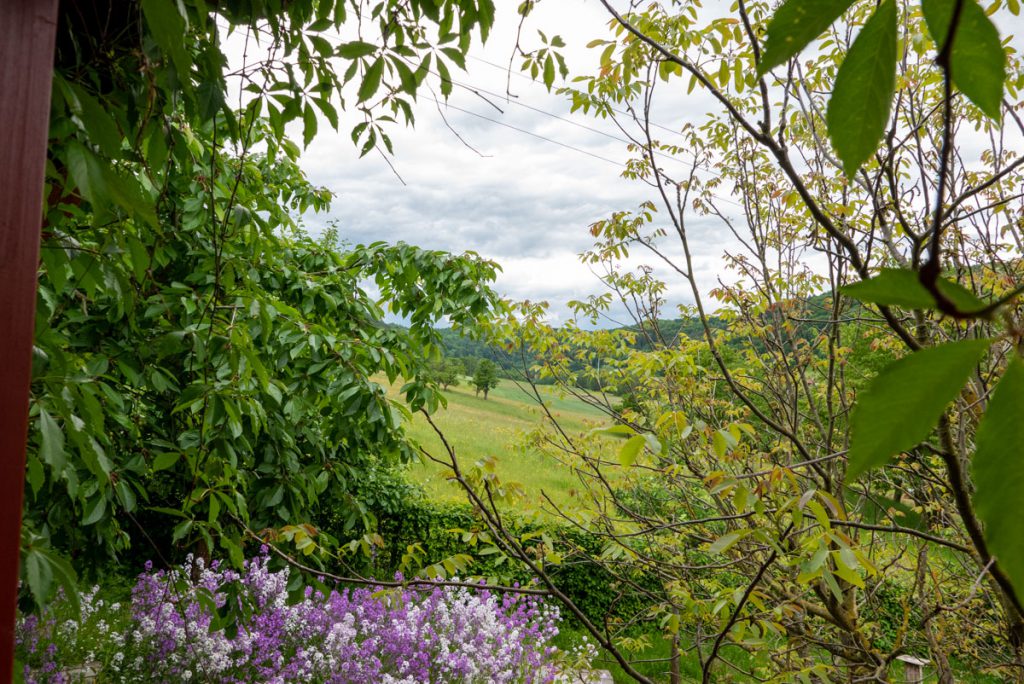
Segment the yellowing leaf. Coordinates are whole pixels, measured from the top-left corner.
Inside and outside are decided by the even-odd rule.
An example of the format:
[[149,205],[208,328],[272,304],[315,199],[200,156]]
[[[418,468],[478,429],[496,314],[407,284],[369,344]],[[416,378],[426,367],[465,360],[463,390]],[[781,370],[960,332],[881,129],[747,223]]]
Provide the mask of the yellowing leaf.
[[643,435],[635,435],[624,443],[619,452],[619,462],[624,467],[629,467],[633,465],[646,442]]

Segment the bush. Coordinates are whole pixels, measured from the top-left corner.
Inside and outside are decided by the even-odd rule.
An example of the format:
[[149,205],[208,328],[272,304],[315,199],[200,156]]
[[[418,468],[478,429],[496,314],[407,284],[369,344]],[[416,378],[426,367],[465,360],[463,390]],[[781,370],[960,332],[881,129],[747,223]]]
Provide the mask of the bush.
[[[473,559],[465,573],[497,583],[525,583],[535,579],[523,564],[507,560],[500,554],[480,554],[489,544],[485,525],[476,517],[468,504],[444,504],[428,501],[419,488],[404,482],[395,474],[392,478],[380,477],[359,495],[362,500],[379,502],[375,509],[369,510],[376,522],[376,530],[382,538],[383,546],[375,549],[359,570],[371,576],[388,577],[399,571],[414,571],[459,555],[470,555]],[[566,593],[591,621],[602,625],[607,617],[631,617],[643,611],[649,600],[624,587],[617,587],[609,572],[589,559],[599,557],[604,546],[600,537],[558,524],[529,522],[508,515],[504,522],[516,537],[532,534],[531,543],[539,543],[546,536],[563,556],[562,563],[546,567],[561,590]],[[631,578],[650,592],[659,593],[659,586],[653,577]],[[340,516],[325,518],[326,532],[338,535]],[[579,622],[568,612],[565,618],[575,625]],[[408,561],[412,555],[420,562],[411,567]]]

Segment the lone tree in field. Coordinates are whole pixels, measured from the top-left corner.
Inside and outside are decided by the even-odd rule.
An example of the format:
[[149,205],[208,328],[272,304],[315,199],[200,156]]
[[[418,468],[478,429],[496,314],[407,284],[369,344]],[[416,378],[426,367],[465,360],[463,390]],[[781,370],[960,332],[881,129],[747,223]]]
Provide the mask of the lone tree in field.
[[477,370],[472,380],[477,397],[482,390],[485,400],[488,398],[489,391],[497,386],[499,381],[496,374],[497,367],[492,361],[484,359],[478,366]]
[[458,386],[460,383],[460,378],[465,372],[465,368],[461,360],[457,359],[445,359],[442,365],[439,381],[445,391],[451,386]]

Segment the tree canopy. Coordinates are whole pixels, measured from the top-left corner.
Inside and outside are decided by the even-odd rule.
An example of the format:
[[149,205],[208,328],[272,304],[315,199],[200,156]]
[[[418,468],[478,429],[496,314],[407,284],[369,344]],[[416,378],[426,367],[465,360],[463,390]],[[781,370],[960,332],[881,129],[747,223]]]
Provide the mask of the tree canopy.
[[478,365],[472,379],[472,382],[477,394],[483,391],[484,399],[487,399],[490,390],[495,388],[499,383],[496,364],[488,359],[482,359]]
[[[613,31],[589,44],[601,53],[598,72],[578,76],[562,89],[575,110],[614,120],[631,138],[631,157],[622,174],[651,188],[651,199],[590,225],[596,244],[582,259],[602,275],[608,290],[574,304],[581,320],[595,322],[616,301],[637,321],[633,330],[587,331],[576,325],[551,328],[543,305],[525,303],[498,328],[510,341],[541,351],[538,370],[609,414],[609,426],[575,434],[545,409],[548,429],[533,439],[580,477],[580,506],[551,512],[605,540],[598,552],[569,543],[544,546],[545,556],[505,531],[502,509],[488,498],[501,483],[460,480],[504,552],[526,564],[558,593],[557,564],[594,563],[608,570],[620,595],[638,597],[643,609],[586,626],[636,681],[652,681],[633,660],[637,623],[659,630],[674,649],[665,668],[685,649],[698,654],[704,682],[728,672],[772,681],[887,680],[889,666],[900,653],[931,654],[942,682],[953,682],[956,661],[1018,679],[1024,641],[1022,543],[1009,522],[1017,517],[1019,406],[1021,172],[1024,130],[1017,110],[1022,64],[988,15],[1011,25],[1019,4],[957,2],[789,3],[741,2],[718,14],[693,3],[653,3],[621,12],[606,1]],[[664,264],[689,287],[703,339],[665,339],[659,322],[667,287],[648,267],[625,268],[640,253]],[[707,120],[681,125],[682,143],[661,133],[652,119],[660,93],[698,90],[718,104]],[[708,293],[697,282],[698,222],[715,221],[738,245],[723,256],[727,277]],[[600,358],[602,388],[628,396],[622,404],[578,390],[574,370]],[[621,438],[617,459],[606,458],[602,440]],[[662,157],[685,161],[685,172],[670,171]],[[748,671],[743,653],[763,655]]]
[[[359,520],[363,510],[350,491],[361,475],[407,453],[401,434],[402,415],[438,403],[434,386],[423,377],[424,361],[437,351],[436,321],[446,317],[456,326],[472,324],[490,310],[496,265],[473,254],[450,255],[405,245],[344,246],[331,233],[314,240],[303,231],[302,214],[327,210],[332,194],[309,183],[297,164],[301,148],[284,133],[296,121],[308,146],[322,121],[349,128],[361,150],[392,149],[386,126],[411,119],[418,87],[436,70],[442,92],[450,90],[449,64],[461,65],[472,40],[486,37],[494,18],[492,0],[382,2],[233,0],[212,5],[199,0],[111,0],[61,5],[48,157],[23,542],[23,574],[36,600],[46,600],[58,580],[72,590],[74,570],[128,552],[163,555],[181,547],[225,554],[239,564],[247,530],[307,522],[325,495]],[[406,377],[406,405],[389,399],[370,376]],[[224,43],[227,33],[240,34],[246,51],[242,65],[228,63]],[[401,331],[384,325],[385,307],[411,324]],[[363,287],[369,280],[380,293],[371,297]]]
[[[646,184],[652,197],[595,222],[583,261],[602,274],[607,291],[572,304],[580,321],[552,328],[542,303],[503,307],[490,288],[498,266],[473,254],[450,255],[402,245],[343,246],[332,232],[314,240],[303,232],[302,214],[327,209],[331,194],[308,183],[284,127],[296,122],[309,146],[322,119],[347,128],[362,152],[392,149],[387,126],[412,120],[416,92],[435,72],[444,95],[475,37],[487,38],[495,9],[490,0],[259,1],[111,0],[91,14],[66,7],[61,19],[48,164],[23,553],[26,582],[39,601],[93,558],[118,556],[142,544],[161,552],[222,550],[237,564],[252,530],[275,527],[311,555],[318,529],[300,527],[326,499],[341,504],[347,532],[367,514],[354,485],[407,454],[401,418],[442,402],[427,361],[439,357],[438,321],[489,329],[495,342],[526,346],[524,378],[540,375],[607,412],[606,425],[573,433],[543,401],[544,429],[528,438],[578,477],[577,507],[547,511],[600,542],[589,546],[508,525],[503,504],[517,495],[492,472],[463,471],[453,447],[442,439],[453,480],[462,485],[481,527],[466,536],[530,570],[637,682],[652,681],[640,669],[638,626],[665,638],[674,681],[681,651],[695,651],[706,683],[728,670],[766,681],[887,681],[889,667],[902,653],[931,654],[942,682],[954,682],[956,664],[1018,679],[1024,665],[1024,545],[1019,530],[1024,372],[1021,367],[1024,131],[1017,100],[1024,70],[989,16],[1018,16],[1018,2],[932,1],[737,3],[719,14],[694,3],[655,3],[621,12],[605,0],[613,30],[592,42],[601,66],[562,87],[574,110],[613,120],[632,137],[624,177]],[[598,566],[631,612],[592,620],[576,605],[552,567]],[[651,117],[658,93],[699,90],[718,104],[705,120],[679,127],[683,142],[658,138]],[[631,272],[623,261],[639,252],[666,263],[693,295],[680,316],[699,322],[700,336],[668,335],[661,321],[667,287],[647,266]],[[716,222],[739,245],[723,257],[729,277],[707,293],[695,276],[696,220]],[[553,87],[562,39],[544,37],[545,49],[525,56],[523,68]],[[223,37],[230,29],[260,43],[259,53],[234,70],[224,55]],[[636,322],[629,329],[585,331],[618,298]],[[485,396],[497,383],[493,362],[482,360],[471,382]],[[405,379],[405,402],[390,400],[372,376]],[[385,301],[410,327],[384,326]],[[685,161],[686,174],[669,173],[661,157]],[[599,391],[579,390],[581,371]]]

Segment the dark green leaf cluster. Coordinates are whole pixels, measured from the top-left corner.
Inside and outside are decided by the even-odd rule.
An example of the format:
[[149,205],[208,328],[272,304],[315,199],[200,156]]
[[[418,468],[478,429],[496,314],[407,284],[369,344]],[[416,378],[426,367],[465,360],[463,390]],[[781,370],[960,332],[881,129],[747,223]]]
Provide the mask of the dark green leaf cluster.
[[[322,116],[337,129],[347,82],[358,82],[362,126],[391,148],[380,127],[393,112],[407,112],[419,82],[405,78],[398,58],[428,61],[436,51],[459,64],[475,30],[486,37],[495,11],[491,0],[351,2],[347,0],[231,0],[212,6],[199,0],[107,0],[78,13],[67,3],[60,20],[47,172],[32,398],[23,569],[35,599],[46,600],[55,581],[72,586],[74,570],[134,550],[163,558],[185,547],[242,561],[244,530],[307,522],[324,496],[361,511],[352,482],[406,452],[400,421],[407,408],[388,399],[374,377],[407,378],[410,408],[437,405],[437,390],[424,378],[425,360],[438,353],[434,325],[443,318],[470,327],[496,303],[489,285],[498,267],[471,254],[455,256],[405,245],[340,246],[333,232],[316,241],[302,231],[302,215],[328,209],[331,194],[308,183],[298,166],[299,148],[284,135],[286,124],[302,121],[304,142],[309,146]],[[229,66],[223,43],[226,27],[258,40],[265,55]],[[376,28],[379,39],[357,50],[332,38],[344,23],[357,20]],[[390,311],[411,322],[407,330],[383,324]]]

